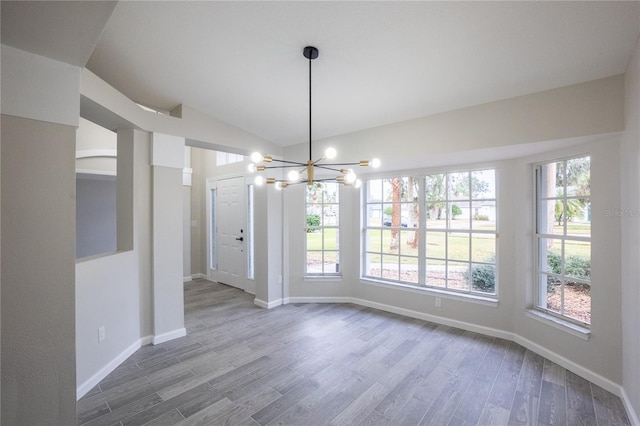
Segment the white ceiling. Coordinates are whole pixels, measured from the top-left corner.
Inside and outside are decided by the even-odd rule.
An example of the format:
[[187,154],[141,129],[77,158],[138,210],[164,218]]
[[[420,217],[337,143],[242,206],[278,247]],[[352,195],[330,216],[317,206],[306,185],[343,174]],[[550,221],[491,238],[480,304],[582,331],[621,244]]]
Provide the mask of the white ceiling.
[[[86,66],[135,102],[167,111],[182,103],[284,146],[306,141],[308,132],[308,61],[301,55],[304,45],[315,45],[321,54],[313,63],[313,117],[314,139],[321,138],[618,74],[623,72],[640,30],[640,2],[478,2],[260,2],[118,2]],[[5,6],[3,1],[2,36],[5,43]],[[65,8],[75,8],[75,2],[64,3]],[[19,38],[33,37],[25,31]]]

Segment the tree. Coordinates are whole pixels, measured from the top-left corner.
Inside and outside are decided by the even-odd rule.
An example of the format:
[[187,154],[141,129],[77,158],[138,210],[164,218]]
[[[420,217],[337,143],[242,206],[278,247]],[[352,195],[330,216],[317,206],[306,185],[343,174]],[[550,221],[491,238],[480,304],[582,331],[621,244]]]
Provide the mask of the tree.
[[[418,181],[413,177],[408,177],[408,199],[414,201],[410,210],[411,217],[410,218],[410,224],[419,224],[419,216],[418,195]],[[418,230],[414,231],[413,239],[411,241],[407,241],[408,245],[413,248],[416,248],[418,244]]]
[[427,175],[425,188],[427,208],[429,212],[429,217],[440,220],[442,216],[442,212],[446,205],[445,201],[446,197],[445,190],[445,174]]
[[454,204],[452,207],[451,211],[452,219],[455,219],[455,217],[461,215],[462,213],[462,211],[459,206],[458,206]]
[[[464,175],[459,179],[452,178],[450,183],[453,195],[457,197],[462,196],[472,198],[476,198],[488,191],[489,186],[488,182],[481,180],[474,176],[472,176],[470,181],[470,173],[464,173]],[[453,173],[452,177],[458,175]]]
[[397,250],[399,246],[399,233],[398,228],[401,224],[400,199],[401,201],[401,179],[397,178],[393,178],[391,181],[392,189],[392,216],[391,223],[392,227],[391,234],[390,250]]

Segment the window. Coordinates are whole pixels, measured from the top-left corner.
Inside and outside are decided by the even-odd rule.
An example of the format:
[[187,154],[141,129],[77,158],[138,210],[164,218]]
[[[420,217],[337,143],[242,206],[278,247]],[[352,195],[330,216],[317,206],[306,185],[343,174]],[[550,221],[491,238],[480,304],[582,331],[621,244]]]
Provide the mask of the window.
[[310,275],[338,275],[340,271],[339,262],[339,185],[335,183],[317,183],[306,186],[306,267],[305,274]]
[[365,246],[365,275],[371,277],[417,285],[420,283],[418,265],[418,186],[419,178],[413,177],[395,177],[397,178],[370,180],[367,184]]
[[495,294],[496,244],[497,235],[496,216],[495,170],[482,170],[477,171],[449,173],[429,175],[425,178],[425,210],[427,215],[426,230],[426,285],[450,290],[474,293]]
[[218,166],[230,164],[244,161],[244,156],[242,155],[232,153],[216,151],[216,165]]
[[590,264],[591,257],[590,192],[590,157],[587,156],[542,164],[536,167],[536,263],[536,308],[545,312],[584,326],[589,325],[591,321]]
[[254,185],[251,184],[247,186],[248,191],[247,206],[247,278],[253,281],[254,277],[254,255],[255,251],[254,240]]
[[401,177],[369,180],[366,186],[363,276],[387,281],[485,296],[496,294],[496,241],[497,237],[495,175],[494,169],[462,172],[434,174],[426,176]]

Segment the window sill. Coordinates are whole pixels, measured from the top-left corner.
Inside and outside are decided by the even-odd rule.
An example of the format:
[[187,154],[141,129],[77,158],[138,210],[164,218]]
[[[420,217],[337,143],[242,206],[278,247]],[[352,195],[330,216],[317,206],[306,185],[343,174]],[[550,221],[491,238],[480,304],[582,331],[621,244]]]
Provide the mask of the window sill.
[[305,275],[304,277],[304,281],[306,282],[331,281],[335,282],[340,281],[342,281],[342,275]]
[[428,287],[420,287],[399,283],[392,283],[373,279],[366,277],[360,277],[360,282],[370,285],[374,285],[382,287],[411,292],[419,294],[425,294],[446,299],[454,300],[473,303],[494,307],[498,307],[498,299],[493,297],[485,297],[471,294],[457,293]]
[[534,319],[575,336],[585,340],[589,340],[591,332],[588,328],[566,321],[556,317],[534,309],[528,309],[526,313],[528,317]]

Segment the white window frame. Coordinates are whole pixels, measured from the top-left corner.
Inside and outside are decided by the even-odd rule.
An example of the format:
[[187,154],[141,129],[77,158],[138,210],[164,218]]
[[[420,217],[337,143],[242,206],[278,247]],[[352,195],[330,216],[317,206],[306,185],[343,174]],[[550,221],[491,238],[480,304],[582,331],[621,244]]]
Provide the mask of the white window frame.
[[[588,242],[591,248],[589,257],[591,261],[592,245],[592,229],[588,237],[567,234],[567,221],[563,222],[563,234],[540,232],[541,214],[541,207],[538,202],[542,199],[548,201],[561,201],[565,207],[568,200],[581,198],[591,200],[592,195],[567,195],[567,189],[566,178],[564,180],[562,195],[540,197],[542,180],[542,167],[549,164],[564,162],[564,172],[566,176],[566,161],[587,157],[591,158],[590,154],[579,154],[568,157],[564,157],[537,163],[533,166],[534,222],[534,239],[533,244],[534,264],[533,295],[534,293],[533,309],[569,325],[576,325],[588,330],[592,327],[590,323],[564,314],[564,289],[567,276],[565,269],[566,258],[565,247],[565,242]],[[541,267],[540,242],[544,239],[553,239],[561,242],[561,270],[560,274],[545,270]],[[556,277],[560,282],[561,307],[560,312],[546,308],[547,277]],[[591,285],[591,279],[571,277],[571,280]]]
[[[335,202],[325,202],[323,194],[319,203],[308,203],[308,196],[309,186],[305,184],[304,195],[304,221],[305,225],[304,232],[304,274],[306,278],[341,277],[340,259],[341,255],[340,246],[340,237],[341,237],[340,224],[341,220],[340,213],[341,184],[330,182],[332,183],[322,183],[322,185],[330,185],[335,186],[337,198]],[[311,227],[307,226],[307,217],[309,205],[320,205],[320,225]],[[321,235],[321,250],[311,250],[307,247],[308,231],[311,228],[318,231]],[[335,230],[336,234],[336,245],[335,250],[326,248],[324,235],[326,230]],[[310,252],[320,253],[320,271],[309,270],[308,258]],[[328,224],[324,223],[325,217],[324,212],[326,206],[333,206],[337,224]],[[327,253],[335,253],[335,271],[325,271],[327,264],[325,261]],[[322,192],[324,195],[324,188]]]
[[[406,178],[410,176],[392,176],[381,178],[369,179],[363,187],[362,211],[363,217],[362,247],[361,260],[361,279],[412,288],[424,289],[456,295],[476,297],[484,299],[497,300],[498,296],[498,222],[498,196],[497,192],[498,170],[493,166],[488,166],[458,170],[446,170],[435,172],[411,173],[411,177],[418,180],[418,198],[417,202],[420,210],[426,212],[427,201],[425,193],[426,177],[440,174],[445,175],[448,181],[450,175],[457,173],[469,173],[490,170],[494,172],[494,181],[495,197],[473,198],[471,191],[467,200],[471,207],[474,201],[480,200],[494,202],[495,217],[495,230],[480,230],[474,229],[470,226],[466,229],[451,228],[449,223],[451,219],[447,216],[447,227],[434,229],[427,227],[426,214],[419,214],[419,222],[417,227],[398,228],[398,230],[418,230],[418,283],[400,280],[394,280],[377,276],[368,275],[367,254],[384,256],[383,249],[379,252],[370,251],[368,241],[368,230],[388,230],[393,228],[381,226],[377,227],[368,224],[367,217],[369,206],[378,204],[384,206],[386,200],[376,201],[369,201],[369,190],[371,181],[398,178]],[[426,280],[427,259],[443,260],[447,266],[449,259],[447,254],[442,258],[438,259],[428,256],[426,232],[441,232],[446,236],[452,232],[469,234],[469,258],[466,262],[470,267],[475,264],[486,264],[494,267],[494,293],[474,290],[471,280],[471,269],[469,269],[469,285],[466,290],[430,285]],[[484,234],[495,235],[495,262],[474,262],[472,255],[472,237],[476,234]],[[447,189],[445,189],[446,198],[444,202],[451,203]],[[401,249],[398,256],[401,261]],[[466,201],[459,199],[455,201]]]

